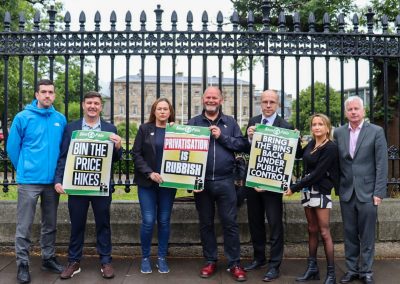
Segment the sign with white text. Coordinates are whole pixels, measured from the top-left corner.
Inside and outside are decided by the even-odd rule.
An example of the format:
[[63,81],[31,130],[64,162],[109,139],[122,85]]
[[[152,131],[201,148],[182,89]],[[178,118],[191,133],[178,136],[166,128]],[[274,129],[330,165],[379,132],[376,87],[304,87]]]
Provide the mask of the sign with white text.
[[204,127],[175,124],[171,126],[167,124],[164,143],[164,149],[161,170],[161,174],[163,181],[159,186],[168,187],[193,190],[194,189],[203,189],[208,153],[210,137],[210,132],[208,128]]
[[72,135],[65,167],[63,182],[64,189],[67,194],[76,195],[109,196],[109,187],[113,150],[113,143],[109,138],[112,132],[90,131],[80,130],[82,131],[74,131]]
[[246,182],[246,186],[259,188],[265,190],[281,193],[285,190],[285,188],[290,186],[291,177],[297,148],[299,135],[298,131],[292,130],[260,124],[257,124],[252,141],[249,163]]

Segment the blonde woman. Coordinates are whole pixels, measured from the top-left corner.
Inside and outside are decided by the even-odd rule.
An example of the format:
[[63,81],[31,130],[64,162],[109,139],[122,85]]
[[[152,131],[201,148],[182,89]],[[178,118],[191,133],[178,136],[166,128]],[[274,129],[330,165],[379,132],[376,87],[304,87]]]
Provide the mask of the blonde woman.
[[288,195],[301,190],[302,200],[308,224],[309,242],[309,250],[308,267],[304,274],[295,280],[299,282],[304,282],[313,279],[319,280],[319,271],[316,259],[320,232],[323,241],[327,264],[327,275],[324,284],[336,283],[334,264],[334,250],[332,238],[330,232],[330,209],[332,208],[331,193],[332,188],[337,188],[336,184],[338,179],[338,151],[337,146],[332,140],[332,129],[330,121],[328,117],[322,114],[314,114],[311,118],[310,123],[310,127],[313,138],[303,150],[303,159],[305,171],[305,176],[283,194]]

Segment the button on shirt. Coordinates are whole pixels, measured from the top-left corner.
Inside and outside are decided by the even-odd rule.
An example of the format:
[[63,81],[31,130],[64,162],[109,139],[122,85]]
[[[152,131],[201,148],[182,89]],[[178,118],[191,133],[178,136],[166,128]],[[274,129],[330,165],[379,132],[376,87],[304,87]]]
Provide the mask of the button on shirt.
[[354,129],[351,127],[350,122],[348,127],[350,135],[349,148],[349,152],[352,158],[354,158],[354,153],[355,151],[358,138],[360,132],[363,124],[363,121],[361,124]]
[[92,126],[91,126],[88,124],[87,123],[83,117],[82,124],[82,130],[88,130],[97,131],[101,131],[101,123],[100,118],[97,123]]

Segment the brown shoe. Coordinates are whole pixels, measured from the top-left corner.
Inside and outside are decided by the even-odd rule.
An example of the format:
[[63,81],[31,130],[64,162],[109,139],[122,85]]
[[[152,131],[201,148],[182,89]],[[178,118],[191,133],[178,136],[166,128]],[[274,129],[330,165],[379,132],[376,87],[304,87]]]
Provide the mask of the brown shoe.
[[112,263],[106,263],[108,264],[103,264],[101,268],[102,276],[103,278],[110,279],[114,277],[115,276],[114,274],[114,270],[111,264]]
[[74,275],[79,273],[80,271],[81,273],[80,264],[79,262],[69,262],[67,266],[62,272],[60,276],[61,279],[69,279],[73,277]]

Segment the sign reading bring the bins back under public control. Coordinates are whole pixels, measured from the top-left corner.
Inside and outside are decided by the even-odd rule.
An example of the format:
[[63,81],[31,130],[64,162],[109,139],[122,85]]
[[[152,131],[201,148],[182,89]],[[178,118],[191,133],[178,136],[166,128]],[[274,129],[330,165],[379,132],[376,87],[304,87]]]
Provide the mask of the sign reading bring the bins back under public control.
[[67,194],[76,195],[109,196],[109,187],[113,150],[113,143],[109,138],[112,132],[94,131],[82,131],[74,131],[72,135],[65,167],[63,183],[64,190]]
[[203,127],[184,125],[179,125],[175,124],[171,126],[167,125],[165,134],[163,158],[161,169],[161,175],[164,181],[159,186],[177,188],[190,190],[203,188],[207,161],[210,137],[210,132],[207,127]]
[[252,142],[248,170],[246,182],[246,185],[250,187],[254,187],[275,192],[282,193],[290,183],[295,157],[299,135],[298,131],[258,124],[255,131]]

